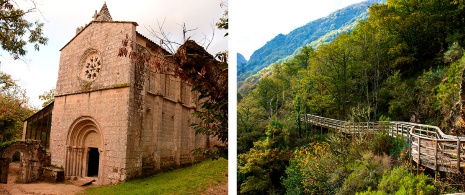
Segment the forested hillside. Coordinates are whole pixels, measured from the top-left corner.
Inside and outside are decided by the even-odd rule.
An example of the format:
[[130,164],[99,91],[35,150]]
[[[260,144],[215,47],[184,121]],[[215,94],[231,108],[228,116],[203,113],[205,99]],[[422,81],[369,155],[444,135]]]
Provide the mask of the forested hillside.
[[339,35],[332,43],[322,45],[315,50],[310,46],[306,46],[289,61],[276,64],[270,69],[271,74],[261,79],[256,87],[240,98],[237,109],[238,147],[238,191],[242,194],[367,194],[438,194],[463,191],[464,179],[462,175],[446,174],[435,181],[428,173],[413,174],[408,171],[413,165],[408,162],[407,141],[401,137],[393,138],[384,133],[364,135],[345,136],[314,127],[301,120],[307,113],[354,122],[375,121],[408,121],[439,126],[446,134],[465,135],[464,124],[461,111],[460,91],[465,63],[462,49],[465,43],[465,2],[452,0],[388,0],[387,2],[370,6],[368,19],[358,24],[353,31]]
[[384,0],[368,0],[363,2],[349,6],[343,9],[334,12],[327,16],[308,23],[307,24],[292,31],[286,35],[280,34],[268,42],[262,47],[254,52],[247,63],[242,65],[238,64],[238,87],[242,86],[243,82],[246,78],[280,59],[293,54],[297,48],[310,44],[314,46],[322,43],[326,43],[330,42],[341,33],[352,30],[356,22],[367,18],[367,9],[369,5]]
[[247,62],[247,61],[242,54],[238,53],[237,54],[237,62],[238,66],[243,65],[241,64],[246,64]]

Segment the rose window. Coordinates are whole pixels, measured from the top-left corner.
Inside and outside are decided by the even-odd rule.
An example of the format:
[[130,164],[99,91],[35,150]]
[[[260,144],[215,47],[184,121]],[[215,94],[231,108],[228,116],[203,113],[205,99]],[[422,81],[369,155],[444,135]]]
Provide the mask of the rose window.
[[91,54],[86,60],[84,64],[84,72],[83,79],[90,81],[91,81],[95,80],[99,73],[101,69],[101,60],[98,54]]

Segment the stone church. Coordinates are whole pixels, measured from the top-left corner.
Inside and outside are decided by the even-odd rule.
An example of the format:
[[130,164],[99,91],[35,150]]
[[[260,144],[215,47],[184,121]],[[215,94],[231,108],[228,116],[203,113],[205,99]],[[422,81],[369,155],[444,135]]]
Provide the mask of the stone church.
[[[162,74],[156,72],[149,66],[140,69],[129,57],[118,57],[118,49],[126,36],[139,47],[159,56],[168,56],[168,52],[136,31],[137,22],[114,21],[105,3],[100,11],[95,13],[91,22],[85,26],[77,28],[76,34],[61,50],[57,83],[54,102],[26,120],[23,132],[23,140],[40,140],[42,148],[47,152],[50,166],[63,171],[65,179],[77,179],[85,177],[94,177],[98,184],[113,184],[129,179],[151,174],[189,164],[201,159],[201,156],[194,156],[191,151],[196,148],[208,148],[213,140],[203,135],[196,135],[190,124],[199,120],[191,114],[196,110],[197,96],[191,90],[191,86],[171,74],[166,73]],[[29,178],[38,167],[33,163],[29,163]]]

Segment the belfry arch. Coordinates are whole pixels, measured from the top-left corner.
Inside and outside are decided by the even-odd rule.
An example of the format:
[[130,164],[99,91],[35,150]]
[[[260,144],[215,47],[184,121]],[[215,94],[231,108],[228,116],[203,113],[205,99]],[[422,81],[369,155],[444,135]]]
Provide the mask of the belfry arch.
[[101,176],[99,168],[102,167],[103,146],[104,140],[98,124],[92,117],[79,117],[69,128],[66,145],[66,152],[65,175],[67,178],[86,177],[96,177]]

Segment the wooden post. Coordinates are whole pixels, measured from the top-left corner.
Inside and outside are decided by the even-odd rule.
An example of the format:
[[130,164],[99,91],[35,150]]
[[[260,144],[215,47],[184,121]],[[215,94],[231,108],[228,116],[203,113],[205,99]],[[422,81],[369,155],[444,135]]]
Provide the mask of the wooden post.
[[434,152],[434,167],[435,175],[434,173],[435,177],[435,182],[437,181],[438,173],[439,173],[438,168],[437,162],[438,158],[437,160],[438,146],[438,141],[436,138],[434,141],[434,147],[435,145]]
[[[400,131],[402,135],[403,138],[404,136],[404,124],[401,124],[400,127]],[[410,133],[409,134],[410,136]]]
[[421,141],[420,137],[417,138],[418,142],[417,140],[418,144],[418,150],[417,148],[418,155],[417,170],[417,174],[419,174],[421,162]]
[[457,141],[457,173],[460,173],[460,164],[461,156],[460,158],[461,149],[461,145],[460,138],[458,138]]
[[412,138],[410,133],[408,136],[409,147],[408,145],[409,149],[408,147],[409,154],[410,168],[410,172],[412,172],[412,168],[413,164],[412,159],[413,158],[412,153]]

